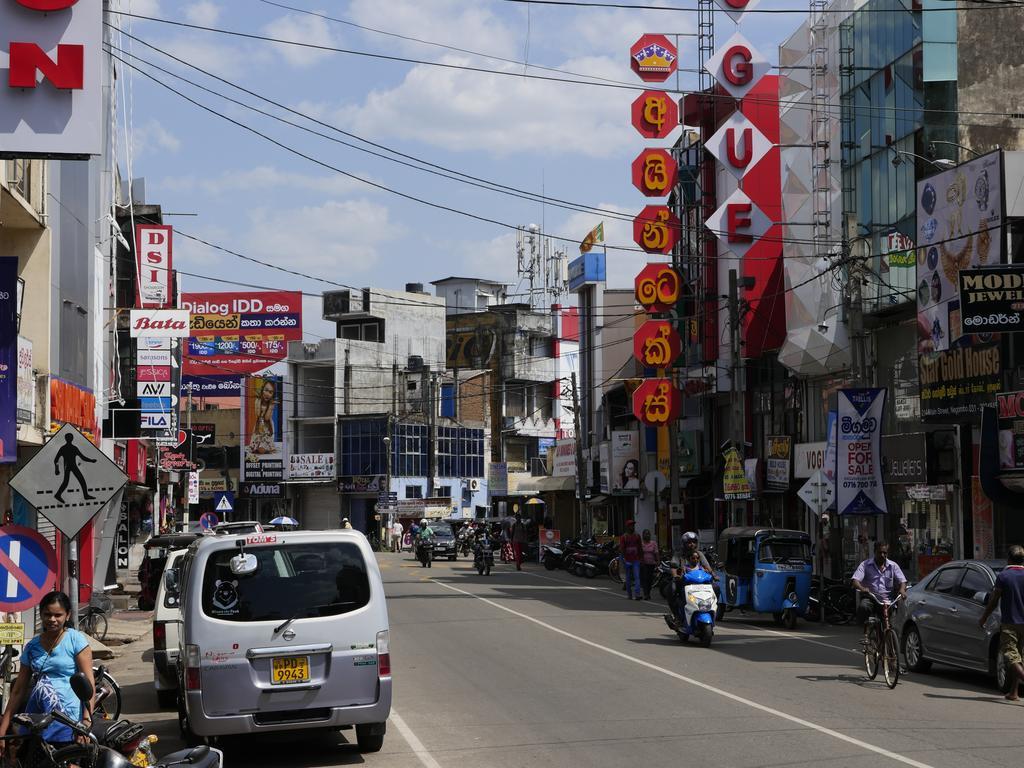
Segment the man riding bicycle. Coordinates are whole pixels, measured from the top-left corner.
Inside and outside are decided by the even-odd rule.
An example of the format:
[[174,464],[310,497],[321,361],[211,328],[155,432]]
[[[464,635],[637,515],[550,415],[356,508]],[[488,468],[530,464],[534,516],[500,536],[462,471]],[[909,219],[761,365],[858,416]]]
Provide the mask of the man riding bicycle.
[[907,583],[904,574],[896,562],[888,559],[889,545],[885,542],[880,540],[875,542],[874,557],[863,561],[854,572],[852,578],[852,587],[865,595],[858,604],[858,617],[862,622],[873,616],[881,617],[882,606],[878,603],[890,604],[897,593],[905,599]]

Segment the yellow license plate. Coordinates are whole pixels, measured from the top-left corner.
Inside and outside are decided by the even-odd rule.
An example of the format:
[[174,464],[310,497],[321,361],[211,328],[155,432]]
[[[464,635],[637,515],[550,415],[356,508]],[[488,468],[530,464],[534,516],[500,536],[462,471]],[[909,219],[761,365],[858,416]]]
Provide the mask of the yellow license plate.
[[310,681],[309,656],[291,656],[289,657],[272,657],[272,674],[271,681],[273,685],[286,685],[306,682]]

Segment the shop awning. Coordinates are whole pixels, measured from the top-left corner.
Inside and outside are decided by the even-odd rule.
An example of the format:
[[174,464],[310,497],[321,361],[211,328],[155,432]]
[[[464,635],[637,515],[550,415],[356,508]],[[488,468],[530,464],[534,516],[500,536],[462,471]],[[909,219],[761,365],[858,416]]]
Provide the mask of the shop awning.
[[609,497],[606,495],[598,495],[587,499],[587,503],[591,505],[601,505],[607,503]]
[[575,491],[575,486],[576,478],[572,476],[556,477],[544,476],[528,478],[520,482],[517,488],[517,495],[530,495],[544,492]]

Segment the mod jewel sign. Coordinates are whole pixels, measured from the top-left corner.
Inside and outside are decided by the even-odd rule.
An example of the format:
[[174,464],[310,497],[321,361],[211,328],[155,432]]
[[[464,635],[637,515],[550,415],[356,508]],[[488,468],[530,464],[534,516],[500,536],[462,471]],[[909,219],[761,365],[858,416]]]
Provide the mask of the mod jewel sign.
[[841,389],[838,393],[838,418],[836,472],[836,501],[839,514],[885,514],[887,510],[883,481],[882,460],[880,442],[886,390],[877,388]]

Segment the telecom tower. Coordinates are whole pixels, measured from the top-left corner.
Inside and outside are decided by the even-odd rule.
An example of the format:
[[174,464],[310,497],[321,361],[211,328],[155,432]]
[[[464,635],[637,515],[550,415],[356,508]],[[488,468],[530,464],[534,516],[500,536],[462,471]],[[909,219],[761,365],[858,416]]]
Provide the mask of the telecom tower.
[[548,311],[553,304],[561,303],[562,297],[568,294],[567,284],[568,278],[568,254],[564,248],[553,246],[551,238],[543,235],[539,226],[532,223],[524,227],[518,227],[516,244],[517,262],[517,272],[520,279],[526,281],[528,286],[525,291],[517,291],[517,295],[523,295],[534,310]]

